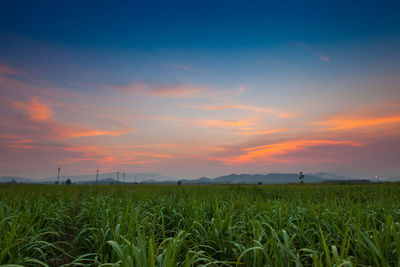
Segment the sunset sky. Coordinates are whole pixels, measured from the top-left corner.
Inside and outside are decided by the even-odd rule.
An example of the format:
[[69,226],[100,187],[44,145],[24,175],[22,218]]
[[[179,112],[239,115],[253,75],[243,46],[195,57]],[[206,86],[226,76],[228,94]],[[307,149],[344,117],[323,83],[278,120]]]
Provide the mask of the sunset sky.
[[7,1],[0,2],[0,176],[45,177],[54,175],[59,164],[65,175],[94,174],[97,168],[102,172],[154,172],[182,178],[213,177],[230,173],[311,172],[325,171],[355,177],[398,177],[400,173],[400,1],[231,1],[223,0],[201,1],[143,1],[139,2],[91,1]]

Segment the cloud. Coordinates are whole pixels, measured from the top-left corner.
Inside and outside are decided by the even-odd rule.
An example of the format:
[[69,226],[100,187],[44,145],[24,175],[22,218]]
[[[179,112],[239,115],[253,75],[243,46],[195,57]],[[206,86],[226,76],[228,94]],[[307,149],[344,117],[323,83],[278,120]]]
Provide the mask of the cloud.
[[246,126],[254,124],[254,122],[249,120],[235,120],[231,121],[227,120],[223,120],[205,119],[201,119],[199,120],[195,120],[191,122],[194,126],[201,127],[219,127],[226,128],[242,126]]
[[304,50],[308,52],[319,59],[320,60],[326,62],[330,62],[331,60],[332,59],[328,56],[308,46],[303,43],[297,43],[297,45],[301,47]]
[[19,102],[15,102],[14,101],[13,106],[20,110],[22,110],[33,120],[45,120],[49,119],[51,115],[51,111],[47,106],[43,104],[38,101],[38,98],[33,98],[27,103]]
[[236,90],[234,90],[232,95],[235,97],[237,97],[241,95],[246,89],[246,87],[244,86],[238,86],[240,87]]
[[241,135],[261,135],[277,133],[282,132],[288,131],[290,129],[278,128],[277,129],[261,130],[243,129],[244,130],[238,133]]
[[0,146],[6,147],[10,149],[21,150],[27,150],[32,149],[35,147],[34,140],[30,139],[21,139],[15,136],[11,135],[4,135],[0,137]]
[[277,156],[287,155],[287,154],[304,150],[309,147],[334,146],[345,146],[360,147],[363,145],[358,142],[343,140],[336,140],[314,139],[294,139],[296,140],[283,141],[270,144],[267,145],[255,146],[244,148],[237,152],[239,155],[217,158],[216,159],[221,161],[225,163],[242,163],[259,162],[257,161],[266,162],[280,162],[285,159]]
[[22,72],[16,69],[11,67],[12,66],[7,65],[4,63],[0,62],[0,75],[22,75]]
[[47,126],[51,131],[54,138],[58,139],[71,138],[85,137],[106,136],[117,137],[127,133],[132,132],[132,130],[130,129],[107,130],[90,129],[81,127],[73,126],[65,126],[55,123],[51,123],[53,124],[48,124]]
[[191,108],[206,110],[214,111],[232,109],[236,109],[247,110],[256,112],[269,113],[281,118],[290,118],[295,116],[292,113],[288,112],[284,112],[276,109],[261,107],[252,106],[248,105],[233,104],[231,105],[225,105],[205,106],[192,106]]
[[116,145],[112,146],[70,146],[65,148],[66,151],[73,152],[78,152],[80,155],[80,161],[88,160],[97,162],[102,164],[109,165],[125,165],[130,164],[134,165],[147,164],[153,163],[156,164],[161,162],[167,160],[175,158],[175,156],[170,154],[165,153],[161,153],[159,150],[155,150],[150,147],[141,147],[121,146]]
[[326,56],[320,56],[319,58],[321,61],[330,62],[330,57]]
[[206,71],[207,70],[193,68],[185,65],[171,64],[167,64],[167,66],[177,69],[183,70],[189,72],[205,73]]
[[181,118],[170,116],[158,116],[154,117],[151,117],[151,119],[166,121],[175,121],[184,123],[190,126],[197,127],[213,128],[217,127],[218,128],[222,128],[241,127],[255,124],[255,120],[227,120],[205,119],[189,119]]
[[324,126],[323,131],[329,131],[348,130],[352,129],[365,128],[378,127],[388,125],[396,125],[400,123],[400,114],[394,114],[396,115],[391,115],[376,117],[337,117],[318,122],[314,122],[314,124],[320,125]]
[[107,88],[126,94],[135,94],[145,96],[150,96],[172,98],[188,98],[196,96],[208,90],[208,88],[204,87],[197,87],[190,85],[182,85],[168,86],[160,85],[156,86],[141,82],[137,82],[124,86],[112,86]]
[[[63,139],[83,137],[108,136],[117,137],[132,131],[133,130],[121,123],[118,123],[119,129],[113,130],[102,130],[63,123],[59,123],[53,120],[51,117],[52,110],[46,105],[44,100],[34,97],[26,102],[14,102],[12,106],[26,116],[18,120],[11,119],[7,120],[10,123],[16,123],[20,127],[28,129],[30,134],[36,136],[37,138],[46,137],[54,139]],[[50,103],[50,100],[46,101]]]

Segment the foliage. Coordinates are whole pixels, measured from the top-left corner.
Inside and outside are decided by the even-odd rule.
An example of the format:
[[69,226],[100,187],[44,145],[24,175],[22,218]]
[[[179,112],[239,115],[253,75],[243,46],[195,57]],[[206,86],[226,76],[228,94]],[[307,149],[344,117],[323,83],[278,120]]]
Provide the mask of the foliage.
[[[87,264],[96,266],[400,266],[400,184],[342,185],[293,185],[171,186],[137,185],[95,186],[71,186],[67,187],[30,185],[4,185],[0,189],[0,264],[17,264],[26,266],[51,265],[81,266]],[[72,239],[67,237],[71,229],[75,229]]]

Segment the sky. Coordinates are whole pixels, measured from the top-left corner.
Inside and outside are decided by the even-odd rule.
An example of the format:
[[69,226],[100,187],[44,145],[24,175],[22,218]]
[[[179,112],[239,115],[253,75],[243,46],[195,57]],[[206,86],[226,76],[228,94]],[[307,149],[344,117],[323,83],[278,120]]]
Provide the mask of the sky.
[[4,0],[0,5],[0,175],[38,178],[55,175],[59,165],[64,175],[74,175],[111,172],[152,172],[183,178],[213,177],[233,173],[305,172],[310,173],[322,171],[362,178],[400,177],[400,1],[232,1],[224,0],[202,1],[37,1]]

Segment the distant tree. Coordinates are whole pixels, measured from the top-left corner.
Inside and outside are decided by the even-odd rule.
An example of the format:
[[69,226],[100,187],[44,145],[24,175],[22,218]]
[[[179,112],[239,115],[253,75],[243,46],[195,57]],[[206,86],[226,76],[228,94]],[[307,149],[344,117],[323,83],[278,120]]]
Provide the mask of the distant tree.
[[262,185],[262,184],[261,180],[259,183],[258,181],[258,185]]
[[56,182],[53,184],[58,185],[58,181],[54,181]]
[[11,181],[12,184],[16,184],[17,183],[14,179],[12,180]]
[[304,183],[303,178],[304,180],[304,176],[302,172],[300,172],[299,179],[300,183]]
[[65,183],[67,185],[71,185],[72,183],[70,179],[68,178]]
[[180,180],[179,182],[178,180],[177,185],[180,186],[182,182]]

